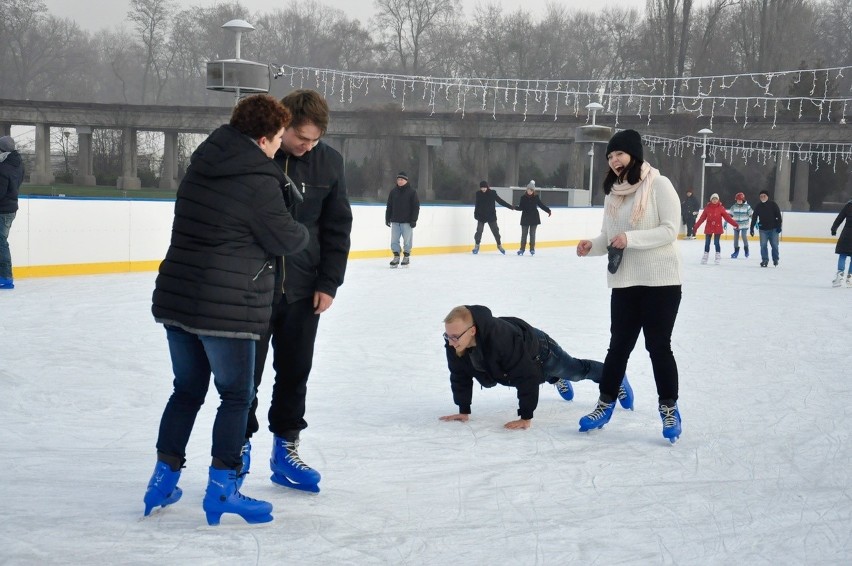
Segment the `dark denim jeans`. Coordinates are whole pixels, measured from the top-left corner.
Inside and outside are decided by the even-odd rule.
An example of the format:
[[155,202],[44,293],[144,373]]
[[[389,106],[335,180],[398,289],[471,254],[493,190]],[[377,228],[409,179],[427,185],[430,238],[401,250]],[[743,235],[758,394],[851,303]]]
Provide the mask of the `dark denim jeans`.
[[541,330],[535,329],[540,345],[538,360],[542,363],[542,371],[548,383],[553,383],[563,378],[575,382],[585,379],[589,379],[596,383],[600,382],[604,364],[598,361],[574,358],[562,349],[554,340]]
[[249,408],[255,394],[253,377],[256,342],[249,339],[228,338],[196,335],[175,327],[165,326],[174,374],[174,389],[162,416],[156,450],[165,454],[185,458],[185,449],[198,412],[204,401],[208,390],[211,372],[221,401],[213,424],[211,456],[232,469],[239,469],[241,463],[240,450],[245,441],[245,432]]
[[773,262],[776,263],[779,261],[779,253],[778,249],[779,243],[779,233],[774,229],[769,230],[759,230],[761,258],[763,262],[768,262],[769,258],[767,243],[771,246],[771,253]]
[[10,249],[8,243],[8,237],[13,220],[15,220],[16,212],[10,213],[0,213],[0,278],[9,279],[13,279],[11,256]]

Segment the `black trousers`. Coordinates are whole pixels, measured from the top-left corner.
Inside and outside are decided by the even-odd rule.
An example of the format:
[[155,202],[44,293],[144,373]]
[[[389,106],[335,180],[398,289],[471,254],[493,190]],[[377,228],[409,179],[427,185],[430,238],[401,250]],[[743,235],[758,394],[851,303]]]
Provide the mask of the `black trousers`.
[[[313,299],[311,297],[288,304],[285,299],[273,304],[272,315],[267,333],[257,342],[254,377],[255,388],[259,390],[270,342],[273,350],[273,366],[275,373],[271,405],[268,415],[270,431],[275,435],[291,440],[297,439],[300,431],[308,426],[304,418],[307,383],[312,366],[315,340],[320,316],[314,313]],[[246,438],[250,438],[260,427],[256,416],[258,401],[255,395],[248,417]]]
[[605,401],[613,401],[617,396],[620,384],[625,373],[628,360],[641,330],[644,335],[646,348],[650,355],[659,400],[678,401],[678,370],[671,348],[671,337],[682,294],[680,285],[675,286],[652,287],[638,286],[613,289],[611,296],[611,339],[608,352],[604,362],[603,375],[600,382],[600,392]]
[[[492,220],[487,223],[496,241],[497,245],[501,245],[501,240],[499,228],[496,220]],[[474,237],[475,242],[478,246],[480,244],[485,222],[478,221],[477,228]]]
[[684,218],[684,223],[686,227],[686,237],[694,237],[695,234],[693,229],[694,227],[694,219]]

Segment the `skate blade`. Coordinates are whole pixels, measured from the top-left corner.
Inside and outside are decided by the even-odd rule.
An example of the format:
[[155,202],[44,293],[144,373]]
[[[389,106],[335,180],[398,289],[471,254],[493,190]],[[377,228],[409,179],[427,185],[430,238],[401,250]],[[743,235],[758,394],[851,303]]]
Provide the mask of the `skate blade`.
[[202,531],[237,530],[241,530],[261,528],[271,526],[274,522],[274,518],[271,514],[251,516],[245,518],[238,514],[232,513],[223,513],[221,520],[215,524],[207,524],[199,525],[195,530]]
[[320,491],[318,484],[301,484],[293,482],[283,475],[273,473],[270,477],[270,480],[274,483],[281,486],[297,490],[314,493],[319,493]]

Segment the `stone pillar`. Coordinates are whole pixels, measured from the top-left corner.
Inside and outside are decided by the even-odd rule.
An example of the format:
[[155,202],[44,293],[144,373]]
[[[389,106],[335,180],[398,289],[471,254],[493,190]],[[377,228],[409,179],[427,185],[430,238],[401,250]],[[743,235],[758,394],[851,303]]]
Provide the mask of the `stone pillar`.
[[176,177],[177,170],[178,150],[178,131],[164,131],[164,140],[163,163],[159,185],[160,189],[177,190],[178,184]]
[[443,141],[442,138],[435,138],[427,137],[420,149],[420,157],[418,183],[417,189],[420,193],[420,197],[430,201],[435,200],[436,195],[434,185],[434,168],[436,148],[442,146]]
[[127,190],[139,190],[141,187],[141,181],[137,175],[137,130],[126,126],[123,130],[123,172],[121,177],[118,177],[116,184],[118,189]]
[[505,178],[504,181],[505,186],[519,186],[519,158],[520,142],[506,142]]
[[789,152],[789,145],[785,144],[779,152],[776,165],[776,172],[775,185],[773,199],[782,211],[791,210],[790,195],[791,173],[791,160]]
[[582,143],[573,143],[568,153],[570,162],[566,184],[566,188],[588,189],[588,184],[586,171],[589,162],[589,158],[587,154],[590,148],[590,144]]
[[810,207],[808,199],[809,187],[809,181],[810,165],[807,161],[798,160],[795,164],[795,170],[794,185],[793,189],[794,199],[792,203],[792,210],[797,211],[809,211]]
[[343,158],[344,166],[348,160],[349,146],[348,139],[341,136],[340,143],[339,152]]
[[73,182],[75,185],[88,186],[96,186],[96,178],[93,173],[92,131],[92,127],[82,126],[76,127],[78,142],[77,167],[78,174],[73,176]]
[[481,139],[474,142],[474,173],[478,180],[487,180],[490,186],[495,183],[488,179],[489,163],[489,156],[490,144]]
[[10,123],[0,123],[0,137],[9,136],[11,136],[11,128],[12,124]]
[[30,175],[30,183],[37,185],[50,185],[54,183],[55,177],[52,172],[50,156],[50,129],[47,124],[41,123],[35,125],[35,160],[34,169]]

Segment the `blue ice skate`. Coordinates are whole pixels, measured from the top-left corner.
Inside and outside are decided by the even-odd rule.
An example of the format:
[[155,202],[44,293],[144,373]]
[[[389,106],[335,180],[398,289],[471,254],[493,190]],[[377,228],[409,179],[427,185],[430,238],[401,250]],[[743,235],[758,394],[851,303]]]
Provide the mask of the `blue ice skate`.
[[622,408],[629,410],[634,410],[634,394],[626,375],[624,376],[618,392],[618,400]]
[[615,401],[607,403],[599,399],[595,409],[589,414],[582,417],[579,422],[579,432],[585,432],[594,429],[599,429],[609,422],[615,407]]
[[573,400],[574,396],[574,392],[571,383],[568,379],[563,378],[558,380],[555,384],[556,388],[560,395],[564,400],[569,401]]
[[479,244],[475,244],[475,245],[472,250],[472,254],[476,255],[479,251]]
[[148,516],[155,507],[165,507],[179,501],[182,495],[182,491],[177,485],[181,472],[172,470],[166,462],[158,461],[154,471],[149,481],[145,495],[143,500],[145,504],[144,516]]
[[274,440],[272,456],[270,460],[270,466],[273,473],[270,479],[274,483],[289,488],[316,493],[320,491],[318,484],[321,479],[321,474],[303,462],[298,453],[299,440],[290,441],[275,435]]
[[247,497],[240,493],[237,484],[237,470],[220,469],[209,467],[209,479],[203,503],[203,507],[209,525],[214,526],[220,523],[221,515],[225,513],[233,513],[239,515],[248,523],[253,524],[266,523],[273,520],[271,513],[273,508],[271,503]]
[[669,404],[667,403],[659,405],[659,411],[663,426],[662,432],[663,436],[673,444],[677,441],[682,432],[681,419],[676,403]]

